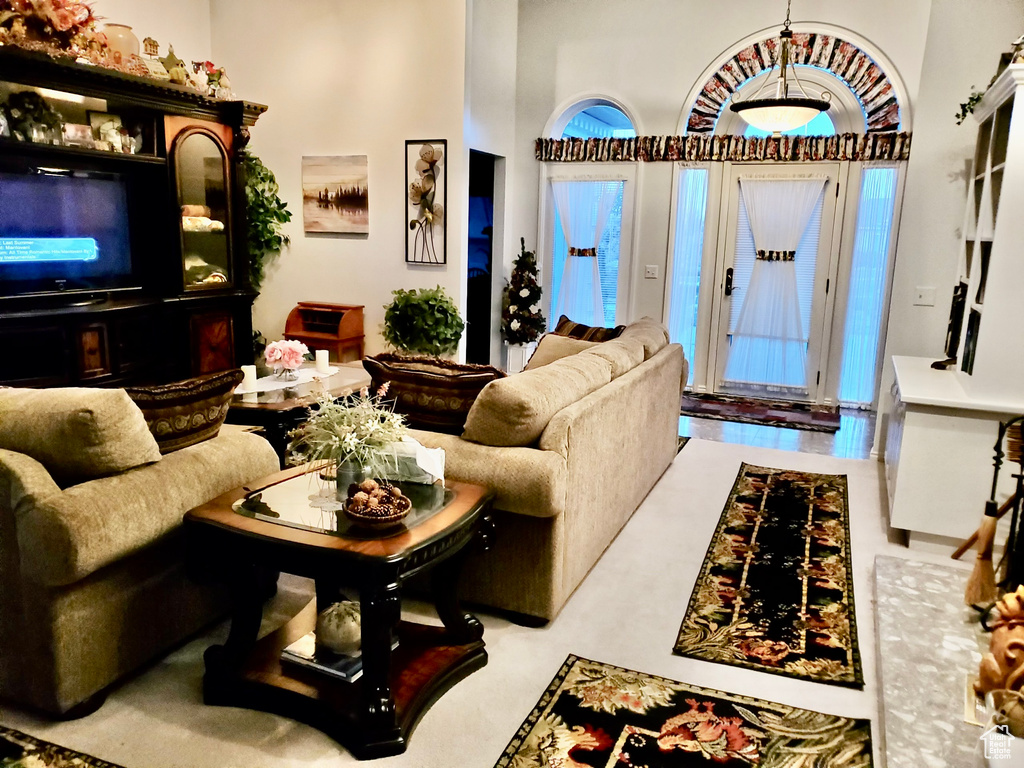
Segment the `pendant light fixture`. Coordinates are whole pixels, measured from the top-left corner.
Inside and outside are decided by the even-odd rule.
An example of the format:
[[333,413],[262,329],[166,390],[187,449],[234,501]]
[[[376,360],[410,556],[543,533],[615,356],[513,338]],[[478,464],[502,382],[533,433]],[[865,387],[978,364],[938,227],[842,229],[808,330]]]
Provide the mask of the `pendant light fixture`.
[[[799,82],[793,62],[791,46],[793,36],[790,19],[791,0],[787,0],[787,10],[784,25],[780,32],[777,52],[764,82],[752,98],[739,101],[733,100],[729,108],[738,114],[749,124],[759,129],[775,134],[801,127],[829,108],[831,95],[825,91],[820,98],[811,98]],[[775,82],[775,95],[767,97],[761,95],[769,86],[772,79],[772,71],[777,65],[779,69]]]

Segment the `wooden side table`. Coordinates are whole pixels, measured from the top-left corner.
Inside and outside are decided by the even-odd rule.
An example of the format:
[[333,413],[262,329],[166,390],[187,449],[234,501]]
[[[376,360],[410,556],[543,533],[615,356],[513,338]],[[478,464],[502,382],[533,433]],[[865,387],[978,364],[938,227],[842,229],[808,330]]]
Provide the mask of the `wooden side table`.
[[[307,465],[278,473],[251,487],[234,490],[185,515],[190,571],[196,579],[227,581],[234,601],[231,628],[226,644],[209,648],[205,654],[204,702],[263,710],[300,720],[330,735],[360,760],[403,753],[415,724],[433,702],[458,681],[486,664],[482,623],[459,606],[456,588],[466,547],[479,535],[487,546],[492,495],[485,487],[459,483],[404,488],[415,506],[403,526],[385,538],[357,529],[343,516],[309,506],[309,497],[318,487]],[[340,584],[357,589],[360,595],[363,675],[353,682],[338,680],[319,671],[281,661],[281,650],[316,627],[317,605],[334,601]],[[276,631],[257,642],[264,600],[271,593],[279,570],[315,579],[318,598]],[[434,600],[443,628],[400,620],[401,587],[406,578],[431,570]]]

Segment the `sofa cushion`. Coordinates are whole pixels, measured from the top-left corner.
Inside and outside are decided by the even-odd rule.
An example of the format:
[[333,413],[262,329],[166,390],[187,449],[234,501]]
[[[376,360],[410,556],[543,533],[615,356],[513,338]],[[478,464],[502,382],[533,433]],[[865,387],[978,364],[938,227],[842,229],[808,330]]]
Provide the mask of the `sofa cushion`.
[[644,362],[645,356],[643,345],[636,339],[620,337],[603,343],[597,344],[586,350],[585,354],[598,356],[607,360],[611,365],[611,375],[613,380]]
[[243,373],[236,369],[157,386],[131,387],[124,389],[143,412],[147,425],[157,442],[161,454],[166,454],[211,438],[217,435],[227,415],[234,390],[243,379]]
[[588,349],[599,343],[595,341],[587,341],[551,333],[542,336],[534,352],[524,370],[531,370]]
[[559,335],[596,342],[608,341],[617,337],[622,333],[625,327],[621,325],[611,328],[590,326],[580,323],[576,323],[570,320],[565,315],[561,315],[555,328],[552,332]]
[[388,396],[394,399],[396,412],[403,414],[410,427],[454,434],[461,433],[473,402],[488,383],[506,376],[505,372],[489,365],[462,364],[434,357],[381,354],[363,359],[363,366],[370,376],[375,389],[390,381]]
[[626,326],[620,337],[638,340],[643,344],[645,360],[650,359],[669,343],[669,334],[664,325],[649,317],[644,317]]
[[65,486],[116,473],[159,460],[161,456],[158,445],[147,427],[142,412],[122,389],[64,388],[44,389],[0,388],[0,447],[29,455],[44,465],[59,485]]
[[552,417],[561,409],[611,381],[611,364],[600,357],[579,354],[563,358],[552,363],[489,383],[480,394],[469,411],[463,438],[478,443],[495,446],[527,446],[537,441]]
[[77,485],[59,494],[37,499],[18,521],[18,540],[22,558],[21,568],[32,580],[50,587],[73,583],[152,544],[181,527],[183,513],[226,492],[279,470],[279,459],[270,444],[260,436],[247,432],[225,431],[216,437],[168,454],[159,463]]

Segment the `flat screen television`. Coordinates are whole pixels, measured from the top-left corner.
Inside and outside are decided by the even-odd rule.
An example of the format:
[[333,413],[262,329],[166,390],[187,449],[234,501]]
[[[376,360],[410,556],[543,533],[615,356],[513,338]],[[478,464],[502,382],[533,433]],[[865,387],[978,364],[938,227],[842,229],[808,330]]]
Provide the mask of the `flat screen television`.
[[13,296],[31,294],[105,290],[134,287],[129,222],[127,183],[119,174],[37,168],[28,173],[0,172],[0,295]]

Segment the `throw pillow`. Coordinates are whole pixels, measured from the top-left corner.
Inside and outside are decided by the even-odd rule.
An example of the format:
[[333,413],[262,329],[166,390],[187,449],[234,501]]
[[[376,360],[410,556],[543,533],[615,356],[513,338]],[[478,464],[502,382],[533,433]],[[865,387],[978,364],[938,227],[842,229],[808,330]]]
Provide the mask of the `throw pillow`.
[[524,370],[531,370],[588,349],[599,343],[595,341],[587,341],[550,333],[542,336],[534,352]]
[[526,446],[537,442],[553,415],[611,381],[611,367],[608,361],[592,355],[580,354],[563,358],[547,365],[494,381],[486,386],[470,410],[462,437],[470,441],[493,446]]
[[626,326],[617,326],[613,328],[599,327],[594,327],[579,323],[572,322],[565,315],[561,315],[552,333],[588,341],[601,342],[610,340],[619,336]]
[[503,371],[488,365],[462,364],[434,357],[381,354],[363,359],[363,366],[370,376],[374,389],[390,381],[388,396],[395,400],[395,411],[404,415],[411,428],[454,434],[461,433],[473,402],[488,383],[506,376]]
[[650,359],[669,343],[669,337],[668,332],[664,325],[649,317],[645,317],[627,325],[620,336],[624,339],[635,339],[643,344],[645,360]]
[[227,415],[234,390],[245,376],[240,370],[236,369],[162,385],[125,388],[127,393],[142,411],[149,429],[156,440],[162,455],[205,441],[217,435]]
[[57,483],[63,487],[116,473],[159,460],[161,455],[156,442],[148,430],[142,412],[122,389],[66,388],[42,389],[0,388],[0,448],[24,453],[42,464]]

